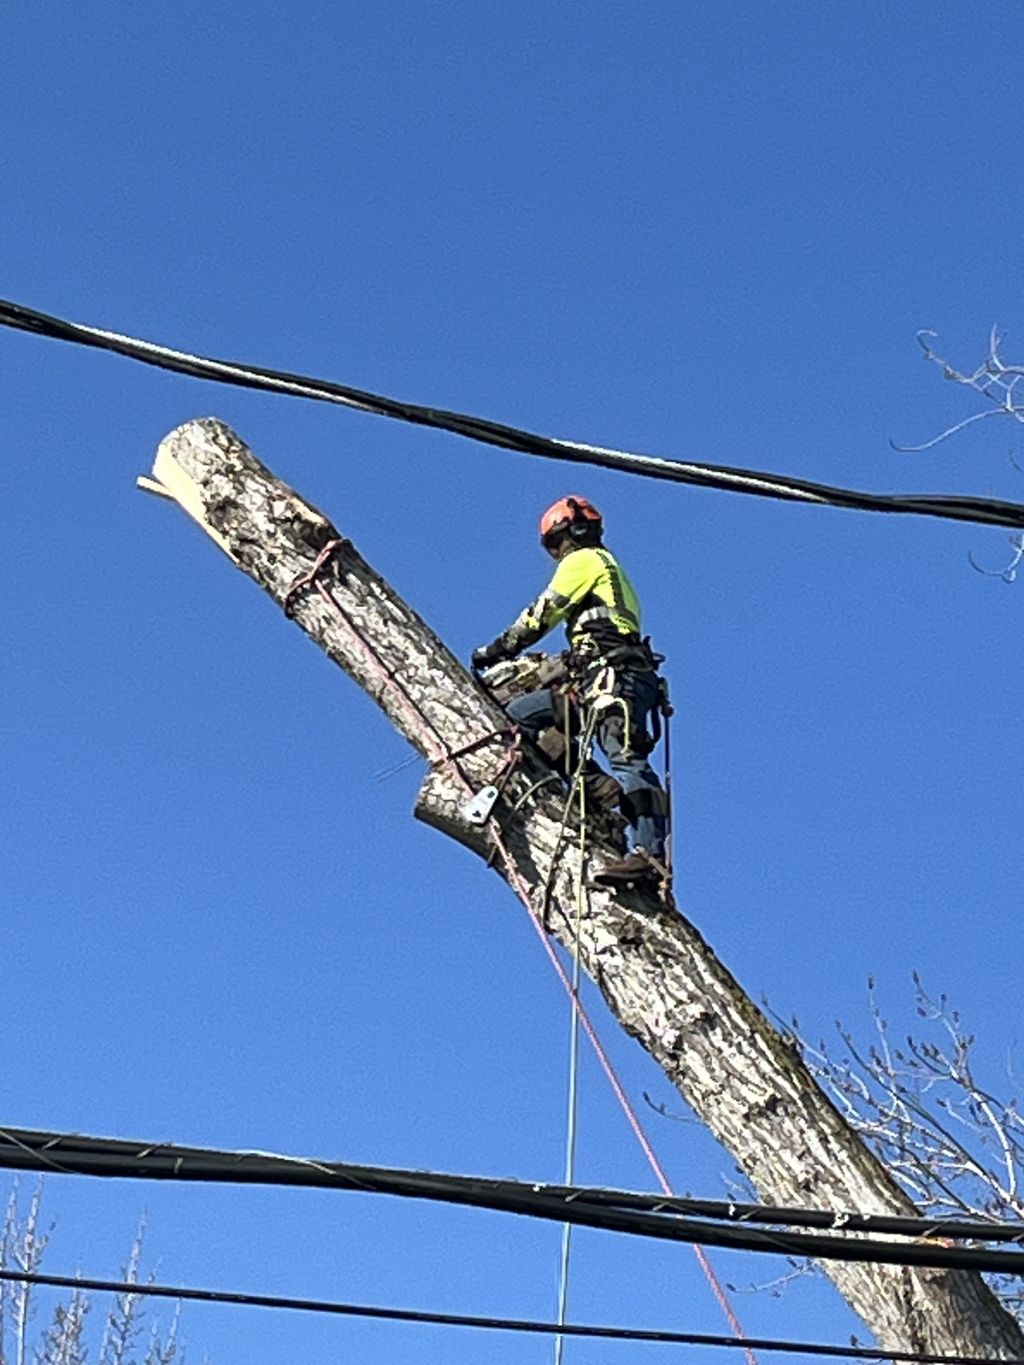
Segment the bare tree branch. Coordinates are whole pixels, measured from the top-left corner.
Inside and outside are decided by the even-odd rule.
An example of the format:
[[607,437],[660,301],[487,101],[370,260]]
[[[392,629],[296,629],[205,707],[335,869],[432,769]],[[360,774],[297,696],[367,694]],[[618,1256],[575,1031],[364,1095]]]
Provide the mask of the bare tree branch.
[[[24,1223],[15,1236],[12,1251],[12,1264],[22,1272],[33,1273],[38,1270],[49,1239],[49,1234],[40,1230],[40,1217],[42,1193],[42,1184],[40,1180],[31,1199],[28,1214]],[[15,1365],[25,1365],[27,1358],[29,1325],[34,1309],[32,1302],[32,1286],[25,1281],[14,1285],[14,1297]]]
[[[141,1331],[142,1307],[142,1297],[130,1291],[115,1296],[107,1318],[107,1325],[99,1365],[128,1365],[128,1355]],[[145,1229],[145,1221],[143,1218],[130,1249],[127,1262],[122,1266],[122,1280],[134,1285],[138,1283]]]
[[[971,388],[990,400],[996,406],[981,410],[953,424],[927,441],[914,445],[902,445],[890,440],[891,448],[904,453],[917,453],[932,449],[972,425],[988,417],[1006,416],[1024,423],[1024,389],[1019,398],[1015,391],[1024,378],[1024,366],[1006,364],[999,355],[1000,336],[994,326],[990,333],[988,354],[980,366],[971,373],[964,373],[954,368],[933,349],[930,342],[937,334],[928,330],[919,331],[916,338],[926,359],[937,365],[946,379]],[[1024,535],[1016,533],[1008,537],[1016,552],[1009,564],[1001,569],[988,569],[979,564],[972,553],[968,552],[968,561],[977,572],[1010,583],[1015,582],[1018,566],[1024,556]],[[1020,470],[1020,466],[1011,452],[1010,461]]]
[[[938,1217],[964,1215],[984,1220],[1024,1219],[1024,1130],[1018,1096],[1000,1100],[978,1081],[974,1064],[975,1039],[944,995],[932,999],[915,973],[915,1011],[936,1038],[907,1036],[899,1048],[889,1041],[890,1028],[869,981],[869,1002],[875,1038],[866,1049],[857,1043],[851,1030],[836,1024],[843,1051],[837,1055],[823,1042],[815,1046],[800,1040],[804,1060],[853,1127],[888,1166],[921,1211]],[[990,1282],[1008,1309],[1024,1322],[1024,1287],[1006,1277],[992,1276]]]
[[82,1290],[75,1290],[67,1303],[57,1303],[52,1321],[35,1356],[36,1365],[87,1365],[88,1352],[84,1340],[84,1328],[89,1305],[89,1298]]
[[908,445],[898,444],[890,440],[891,447],[901,453],[919,453],[931,449],[970,426],[979,421],[994,416],[1005,415],[1003,409],[986,409],[971,415],[952,425],[934,437],[925,442],[914,445]]
[[[84,1290],[74,1289],[68,1298],[55,1305],[50,1322],[33,1351],[30,1345],[30,1328],[37,1304],[33,1286],[15,1281],[0,1283],[0,1365],[27,1365],[30,1349],[33,1365],[88,1365],[89,1353],[85,1332],[92,1301]],[[40,1181],[25,1215],[20,1214],[17,1183],[13,1185],[0,1232],[0,1269],[38,1272],[54,1227],[41,1231],[42,1185]],[[107,1317],[99,1355],[99,1365],[133,1365],[138,1358],[134,1351],[142,1326],[141,1295],[130,1292],[116,1297]],[[180,1304],[164,1337],[154,1323],[142,1365],[184,1365],[184,1354],[179,1337]],[[145,1225],[141,1224],[121,1274],[128,1283],[138,1284]]]
[[181,1311],[181,1305],[178,1301],[167,1336],[162,1338],[155,1323],[152,1327],[148,1349],[143,1365],[171,1365],[176,1360],[183,1365],[184,1355],[179,1355],[178,1331]]
[[1015,553],[1010,563],[1002,569],[989,570],[985,568],[978,563],[971,552],[968,553],[969,562],[975,570],[987,576],[997,577],[1008,583],[1013,583],[1016,579],[1018,567],[1024,555],[1024,535],[1014,534],[1009,537],[1010,542],[1015,548]]
[[931,449],[975,422],[991,416],[1007,416],[1024,423],[1024,404],[1018,402],[1015,390],[1024,377],[1024,367],[1005,364],[999,354],[1001,338],[994,327],[990,334],[988,354],[980,366],[971,373],[964,373],[956,369],[934,351],[929,342],[938,334],[928,330],[917,332],[917,340],[924,353],[925,358],[938,366],[947,380],[972,388],[995,404],[994,408],[986,408],[949,427],[928,441],[915,445],[900,445],[890,442],[897,451],[913,453]]

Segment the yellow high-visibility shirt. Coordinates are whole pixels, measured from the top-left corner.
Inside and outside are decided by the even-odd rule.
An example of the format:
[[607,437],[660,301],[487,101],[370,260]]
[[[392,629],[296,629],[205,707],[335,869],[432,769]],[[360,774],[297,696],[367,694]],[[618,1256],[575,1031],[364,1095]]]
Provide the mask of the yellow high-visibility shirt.
[[570,645],[574,645],[584,635],[591,634],[602,640],[611,636],[638,637],[641,629],[641,612],[638,597],[627,575],[612,554],[604,547],[577,548],[559,560],[552,579],[543,593],[523,611],[506,633],[506,638],[518,651],[530,647],[564,620]]

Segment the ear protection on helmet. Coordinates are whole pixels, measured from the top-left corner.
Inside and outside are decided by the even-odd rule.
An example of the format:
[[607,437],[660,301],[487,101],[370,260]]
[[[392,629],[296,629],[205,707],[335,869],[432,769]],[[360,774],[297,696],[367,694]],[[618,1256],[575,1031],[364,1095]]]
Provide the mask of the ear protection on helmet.
[[570,496],[566,501],[568,507],[572,513],[572,517],[566,529],[570,539],[577,543],[582,543],[593,538],[595,527],[594,519],[586,516],[578,500]]

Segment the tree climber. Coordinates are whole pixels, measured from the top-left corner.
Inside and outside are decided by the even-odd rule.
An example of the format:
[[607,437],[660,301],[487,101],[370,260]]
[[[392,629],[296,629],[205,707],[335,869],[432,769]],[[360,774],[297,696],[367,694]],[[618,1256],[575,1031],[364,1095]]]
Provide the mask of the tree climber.
[[[546,590],[494,641],[473,651],[473,669],[481,670],[522,653],[564,620],[569,646],[565,659],[573,697],[586,708],[598,702],[594,733],[622,790],[621,808],[633,832],[633,847],[626,857],[606,865],[593,880],[615,884],[663,876],[668,813],[665,792],[647,757],[656,744],[648,724],[657,714],[664,691],[656,669],[661,660],[642,636],[638,596],[625,572],[603,544],[603,521],[597,509],[582,496],[567,496],[545,511],[540,523],[541,543],[558,564]],[[545,688],[512,698],[506,711],[535,742],[542,731],[563,724],[557,689]]]

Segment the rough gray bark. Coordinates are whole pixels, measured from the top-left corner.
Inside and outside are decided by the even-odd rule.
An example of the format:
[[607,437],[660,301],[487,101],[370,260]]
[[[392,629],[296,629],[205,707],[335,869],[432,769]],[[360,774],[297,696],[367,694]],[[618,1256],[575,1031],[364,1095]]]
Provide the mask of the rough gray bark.
[[[688,920],[639,893],[619,901],[597,890],[591,893],[581,932],[580,958],[618,1020],[647,1050],[748,1176],[766,1202],[900,1214],[915,1212],[907,1195],[845,1122],[818,1086],[793,1047],[769,1024]],[[294,617],[303,630],[373,698],[430,764],[415,814],[483,856],[493,852],[489,833],[469,826],[461,813],[467,794],[500,777],[508,760],[502,713],[417,615],[346,541],[321,575],[338,612],[310,585],[291,595]],[[160,447],[198,489],[201,515],[237,564],[281,604],[336,531],[324,517],[271,475],[233,432],[213,418],[179,427]],[[829,1262],[824,1268],[884,1348],[983,1355],[1024,1360],[1024,1334],[977,1274]],[[526,883],[536,908],[556,844],[562,800],[549,786],[529,791],[546,772],[528,752],[509,777],[497,809],[513,868],[495,859],[496,871]],[[555,936],[572,952],[578,850],[569,839],[552,878],[549,919]],[[450,760],[445,756],[479,739],[481,746]]]

